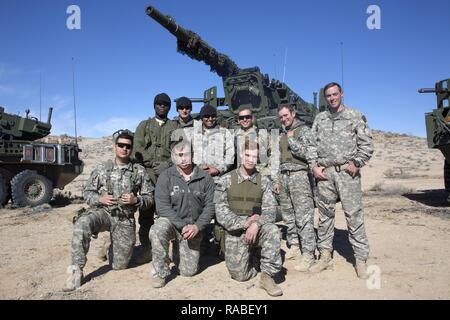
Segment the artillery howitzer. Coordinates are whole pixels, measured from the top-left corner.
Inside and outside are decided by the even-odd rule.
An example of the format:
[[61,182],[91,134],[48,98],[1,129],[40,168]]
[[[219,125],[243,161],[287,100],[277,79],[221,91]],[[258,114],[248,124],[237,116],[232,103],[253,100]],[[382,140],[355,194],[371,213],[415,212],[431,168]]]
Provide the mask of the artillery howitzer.
[[[430,148],[438,148],[443,154],[445,159],[444,162],[444,179],[446,191],[450,194],[450,109],[449,101],[450,93],[449,89],[450,85],[450,79],[446,79],[436,83],[434,88],[423,88],[418,90],[419,93],[435,93],[437,97],[437,108],[428,113],[425,114],[428,146]],[[450,195],[449,196],[449,203],[450,201]]]
[[270,82],[267,74],[263,75],[257,67],[241,69],[228,56],[218,52],[201,39],[199,35],[178,25],[172,17],[164,15],[150,5],[146,10],[147,14],[165,28],[177,38],[177,51],[196,60],[202,61],[222,78],[225,98],[217,98],[217,86],[204,91],[204,99],[190,99],[194,102],[200,102],[207,103],[215,107],[222,106],[228,106],[228,110],[218,110],[219,121],[231,129],[236,123],[236,116],[240,107],[250,106],[255,114],[259,128],[271,129],[280,127],[277,114],[277,109],[280,104],[287,104],[294,105],[297,113],[297,118],[303,123],[311,126],[318,108],[314,105],[305,101],[293,91],[285,83],[272,79]]
[[59,143],[44,143],[37,140],[50,135],[52,108],[50,108],[47,122],[41,122],[37,118],[29,116],[29,110],[26,111],[26,116],[22,117],[4,112],[4,108],[0,106],[0,206],[5,205],[11,197],[16,206],[34,206],[46,203],[52,199],[54,187],[62,189],[83,171],[83,163],[77,155],[81,151],[76,143],[63,144]]

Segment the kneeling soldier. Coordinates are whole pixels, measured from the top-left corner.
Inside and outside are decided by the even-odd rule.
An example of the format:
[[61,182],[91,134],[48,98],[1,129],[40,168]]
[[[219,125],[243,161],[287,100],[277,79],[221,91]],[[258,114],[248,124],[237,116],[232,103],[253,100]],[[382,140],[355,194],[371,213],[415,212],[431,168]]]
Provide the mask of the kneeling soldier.
[[124,269],[128,266],[133,250],[136,238],[135,233],[136,227],[134,214],[138,208],[143,209],[150,207],[153,203],[153,187],[144,168],[140,165],[131,163],[130,160],[133,138],[132,132],[127,130],[120,130],[113,135],[114,143],[115,161],[110,160],[97,166],[92,172],[83,192],[83,197],[90,206],[90,209],[74,218],[74,227],[72,243],[72,263],[67,270],[70,275],[66,282],[65,291],[71,291],[79,288],[83,280],[83,268],[87,261],[86,256],[89,249],[91,235],[96,235],[100,232],[110,231],[113,254],[112,268],[115,270]]
[[183,141],[174,145],[172,149],[172,161],[175,165],[163,172],[158,179],[155,190],[156,207],[159,217],[151,228],[150,237],[153,253],[153,266],[155,273],[152,278],[152,287],[161,289],[166,283],[166,278],[170,275],[169,262],[169,241],[174,240],[178,243],[174,246],[179,253],[175,253],[179,261],[174,261],[178,266],[181,275],[186,277],[193,276],[198,270],[202,232],[210,222],[214,214],[214,182],[209,174],[192,163],[192,155],[190,142]]
[[279,296],[283,294],[281,288],[274,282],[273,277],[281,270],[282,264],[280,252],[280,234],[278,228],[274,223],[275,219],[276,202],[267,176],[262,176],[256,169],[258,154],[258,146],[256,142],[247,140],[244,145],[244,149],[241,155],[242,159],[241,164],[238,168],[220,178],[219,182],[216,187],[215,199],[217,221],[226,230],[225,243],[225,255],[226,265],[232,278],[238,281],[245,281],[257,275],[257,271],[253,263],[256,259],[254,250],[261,247],[260,267],[261,271],[260,285],[270,296]]

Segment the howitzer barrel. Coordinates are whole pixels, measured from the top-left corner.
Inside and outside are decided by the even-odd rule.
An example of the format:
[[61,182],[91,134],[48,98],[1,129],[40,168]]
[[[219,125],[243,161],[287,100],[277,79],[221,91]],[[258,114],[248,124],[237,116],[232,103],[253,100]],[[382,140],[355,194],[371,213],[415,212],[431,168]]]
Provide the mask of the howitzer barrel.
[[222,77],[227,77],[238,73],[240,69],[228,56],[219,52],[205,42],[199,35],[192,31],[179,26],[172,17],[163,15],[163,14],[152,6],[148,6],[146,10],[146,14],[157,22],[177,38],[177,48],[179,52],[186,54],[193,59],[204,62],[215,72]]
[[189,36],[188,31],[178,25],[172,17],[163,15],[162,13],[152,6],[148,6],[146,10],[147,15],[152,18],[165,28],[177,38],[181,41],[186,42],[189,40]]

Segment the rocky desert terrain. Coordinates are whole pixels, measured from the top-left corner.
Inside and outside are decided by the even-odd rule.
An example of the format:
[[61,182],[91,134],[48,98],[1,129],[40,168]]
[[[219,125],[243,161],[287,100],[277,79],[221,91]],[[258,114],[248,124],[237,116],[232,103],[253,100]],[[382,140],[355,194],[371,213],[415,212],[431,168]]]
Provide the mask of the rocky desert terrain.
[[[339,204],[336,217],[334,268],[318,274],[301,273],[294,270],[295,261],[285,261],[283,271],[277,279],[284,292],[283,296],[275,299],[450,299],[450,208],[444,204],[443,157],[439,150],[428,150],[425,139],[411,136],[374,131],[375,153],[369,165],[362,169],[363,181],[365,220],[371,251],[368,263],[373,274],[369,281],[357,279],[351,263],[352,251],[349,242],[342,210]],[[63,292],[62,288],[67,276],[65,272],[70,260],[72,220],[75,211],[84,205],[81,199],[81,189],[95,164],[112,156],[111,140],[107,138],[82,138],[80,143],[82,150],[82,159],[85,163],[84,173],[62,191],[55,190],[55,198],[49,205],[38,208],[13,208],[10,203],[0,211],[0,299],[234,299],[238,300],[255,299],[273,299],[257,286],[257,280],[241,283],[231,280],[224,263],[212,255],[202,256],[200,273],[190,279],[174,275],[165,287],[157,290],[150,286],[150,265],[132,265],[127,270],[113,271],[107,263],[99,260],[97,254],[101,240],[93,238],[85,270],[86,282],[80,289],[70,293]],[[280,230],[284,225],[279,222]]]

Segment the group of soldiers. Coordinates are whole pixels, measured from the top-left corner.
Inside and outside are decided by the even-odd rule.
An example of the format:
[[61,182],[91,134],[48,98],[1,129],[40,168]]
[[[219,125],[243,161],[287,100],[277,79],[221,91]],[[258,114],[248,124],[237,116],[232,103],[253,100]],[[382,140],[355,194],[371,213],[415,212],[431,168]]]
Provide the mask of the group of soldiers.
[[[278,107],[278,116],[282,125],[281,136],[275,135],[280,140],[268,139],[258,127],[250,105],[241,107],[237,116],[239,128],[233,132],[218,125],[217,109],[210,105],[203,106],[196,121],[191,117],[192,103],[186,96],[175,100],[179,120],[169,120],[168,115],[171,105],[171,98],[163,92],[154,98],[155,117],[142,121],[134,134],[128,130],[120,130],[113,135],[115,159],[101,164],[94,169],[83,191],[83,196],[90,207],[75,217],[72,244],[72,261],[69,267],[65,290],[70,291],[80,287],[83,281],[83,271],[91,238],[100,232],[109,231],[112,257],[112,269],[117,270],[126,268],[130,262],[136,240],[135,212],[139,210],[139,236],[141,251],[135,262],[141,264],[151,262],[151,283],[154,288],[164,287],[170,272],[170,261],[174,262],[181,276],[191,277],[197,273],[203,246],[208,245],[213,223],[215,240],[219,245],[231,278],[240,281],[247,281],[260,273],[259,285],[272,297],[284,294],[274,278],[282,269],[281,240],[280,231],[275,223],[277,207],[281,209],[282,219],[287,227],[287,250],[284,259],[297,259],[295,270],[316,273],[332,266],[335,208],[337,201],[341,201],[347,224],[349,239],[354,251],[356,273],[359,278],[368,279],[366,262],[369,254],[369,245],[364,226],[360,169],[368,162],[373,152],[372,136],[363,113],[343,105],[343,92],[340,84],[332,82],[323,87],[328,107],[317,115],[311,128],[298,120],[294,106],[285,103]],[[317,236],[314,229],[315,205],[318,209],[319,219]],[[268,161],[259,161],[264,154],[270,154]]]

